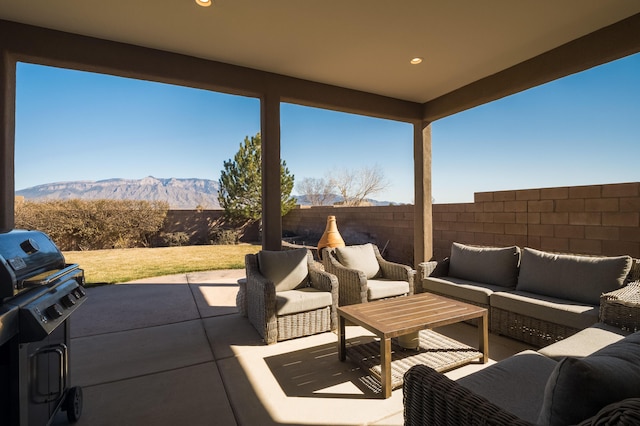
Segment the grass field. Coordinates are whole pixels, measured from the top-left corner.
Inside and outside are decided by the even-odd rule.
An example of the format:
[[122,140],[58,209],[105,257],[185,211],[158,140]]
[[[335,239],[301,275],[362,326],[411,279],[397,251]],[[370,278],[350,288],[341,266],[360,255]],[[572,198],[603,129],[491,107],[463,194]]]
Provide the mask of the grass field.
[[261,249],[260,245],[239,244],[241,245],[211,245],[176,247],[148,248],[116,249],[88,251],[74,251],[64,252],[66,263],[77,263],[85,272],[85,278],[88,285],[120,283],[143,278],[191,272],[211,270],[244,268],[244,255],[250,253],[256,253]]

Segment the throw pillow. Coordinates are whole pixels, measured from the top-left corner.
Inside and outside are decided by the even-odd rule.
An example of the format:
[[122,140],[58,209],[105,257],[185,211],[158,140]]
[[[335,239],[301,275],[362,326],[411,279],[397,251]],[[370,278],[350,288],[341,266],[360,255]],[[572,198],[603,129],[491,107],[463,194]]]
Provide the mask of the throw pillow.
[[307,286],[308,267],[307,262],[307,249],[293,249],[295,250],[272,251],[263,250],[258,253],[258,263],[261,274],[275,284],[276,292],[281,291],[291,290]]
[[335,250],[338,261],[344,266],[350,269],[355,269],[363,272],[367,279],[375,278],[380,273],[380,266],[376,258],[373,245],[369,243],[369,244],[349,246],[336,248]]
[[576,424],[591,417],[607,405],[627,398],[640,397],[640,332],[637,332],[584,358],[565,358],[559,362],[549,378],[546,387],[538,424],[557,425]]
[[601,294],[615,290],[621,287],[631,267],[631,257],[627,256],[609,257],[596,257],[553,254],[524,247],[518,280],[517,290],[530,292],[599,306]]
[[520,259],[520,250],[517,246],[498,248],[500,247],[479,247],[469,246],[454,242],[452,245],[449,268],[449,276],[455,277],[463,279],[506,287],[510,288],[515,287],[518,274],[518,266]]

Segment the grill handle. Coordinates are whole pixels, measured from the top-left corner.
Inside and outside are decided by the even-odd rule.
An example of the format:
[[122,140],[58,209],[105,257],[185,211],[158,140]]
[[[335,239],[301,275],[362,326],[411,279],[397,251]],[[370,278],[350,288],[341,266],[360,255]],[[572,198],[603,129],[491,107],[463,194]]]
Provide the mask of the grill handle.
[[[58,368],[59,374],[56,378],[58,379],[56,392],[52,392],[49,387],[45,394],[40,392],[36,383],[32,383],[32,398],[35,403],[46,403],[57,400],[64,392],[67,386],[68,366],[68,348],[64,343],[58,344],[44,347],[39,350],[33,355],[32,362],[38,363],[39,359],[38,357],[47,356],[50,354],[56,355],[59,361]],[[32,379],[41,380],[41,378],[36,370],[32,375]],[[37,365],[33,365],[32,368],[37,369]]]
[[47,277],[45,280],[44,280],[40,282],[44,285],[49,285],[51,282],[56,281],[75,271],[80,268],[78,264],[71,264],[69,265],[68,265],[63,269]]

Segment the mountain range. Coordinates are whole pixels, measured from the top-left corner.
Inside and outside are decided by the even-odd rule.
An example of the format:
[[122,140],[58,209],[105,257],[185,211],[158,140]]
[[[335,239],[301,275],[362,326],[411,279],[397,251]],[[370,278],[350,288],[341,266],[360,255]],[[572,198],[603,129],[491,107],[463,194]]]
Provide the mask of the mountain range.
[[23,196],[28,200],[51,200],[80,199],[93,200],[100,199],[166,201],[172,209],[194,209],[198,207],[209,209],[221,209],[218,199],[218,182],[213,180],[192,178],[157,178],[149,176],[138,180],[117,178],[95,181],[83,181],[61,182],[44,184],[16,191],[16,196]]
[[[219,182],[213,180],[193,178],[157,178],[149,176],[141,179],[125,179],[117,178],[95,181],[79,181],[48,183],[16,191],[16,195],[32,201],[77,199],[94,200],[100,199],[166,201],[172,209],[193,209],[197,208],[212,209],[221,209],[218,199]],[[299,205],[311,205],[306,196],[295,196]],[[368,199],[371,205],[389,205],[389,202],[372,200]],[[340,201],[340,197],[336,194],[331,201],[336,202]]]

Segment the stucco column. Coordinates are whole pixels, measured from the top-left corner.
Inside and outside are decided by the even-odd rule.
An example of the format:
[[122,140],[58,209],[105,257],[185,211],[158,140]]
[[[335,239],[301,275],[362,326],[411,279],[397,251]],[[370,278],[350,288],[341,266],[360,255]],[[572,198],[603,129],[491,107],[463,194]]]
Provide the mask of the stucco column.
[[280,168],[280,96],[276,91],[268,90],[261,100],[261,122],[262,186],[262,247],[266,250],[280,250],[282,230]]
[[0,232],[5,232],[13,228],[15,223],[14,213],[15,191],[14,160],[15,116],[15,104],[16,70],[15,61],[9,58],[5,50],[0,50],[0,117],[1,121],[0,126],[0,219]]
[[415,266],[424,261],[430,260],[433,254],[432,205],[432,171],[431,126],[429,122],[418,122],[414,124],[414,190],[415,194],[414,209],[414,262]]

